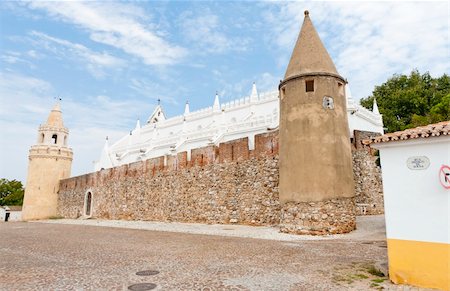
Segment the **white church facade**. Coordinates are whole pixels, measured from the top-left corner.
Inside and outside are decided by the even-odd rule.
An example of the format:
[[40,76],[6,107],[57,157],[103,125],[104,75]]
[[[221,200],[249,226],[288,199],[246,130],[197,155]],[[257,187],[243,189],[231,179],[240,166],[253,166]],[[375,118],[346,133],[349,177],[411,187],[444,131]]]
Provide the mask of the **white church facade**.
[[[148,119],[145,125],[141,126],[138,120],[135,129],[110,146],[107,139],[99,160],[95,164],[95,171],[105,169],[165,155],[175,155],[180,152],[186,151],[190,161],[190,150],[214,144],[214,145],[241,138],[248,137],[250,151],[254,146],[254,135],[278,129],[279,123],[279,105],[278,90],[259,94],[254,83],[250,96],[245,97],[221,104],[217,93],[214,100],[213,106],[190,112],[188,102],[183,115],[167,118],[162,107],[158,105]],[[382,118],[375,101],[371,111],[354,102],[347,84],[346,88],[347,108],[350,136],[353,137],[354,130],[373,132],[383,134],[383,125]]]

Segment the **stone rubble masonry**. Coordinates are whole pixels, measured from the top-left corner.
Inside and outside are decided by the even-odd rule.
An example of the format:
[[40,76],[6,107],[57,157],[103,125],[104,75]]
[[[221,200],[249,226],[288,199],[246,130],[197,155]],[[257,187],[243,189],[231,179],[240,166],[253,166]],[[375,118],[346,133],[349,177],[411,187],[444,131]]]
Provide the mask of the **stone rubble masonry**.
[[[311,203],[288,203],[281,205],[279,200],[278,185],[279,180],[278,131],[255,135],[255,150],[249,150],[248,139],[245,138],[192,150],[189,159],[186,152],[151,159],[63,180],[61,179],[58,198],[58,215],[68,218],[78,218],[84,216],[86,192],[92,192],[92,217],[102,219],[110,219],[191,222],[219,224],[280,225],[281,231],[302,234],[323,234],[349,232],[355,228],[354,198],[335,199]],[[363,162],[365,155],[358,158],[358,163]],[[360,187],[360,192],[372,187]]]
[[343,197],[316,202],[288,202],[284,204],[281,210],[281,216],[280,231],[288,233],[301,234],[324,235],[331,234],[348,233],[356,228],[356,220],[355,213],[356,211],[355,198],[347,198]]
[[356,203],[358,210],[358,214],[365,215],[375,215],[384,213],[384,207],[381,168],[376,165],[377,156],[374,155],[377,151],[362,143],[363,140],[366,140],[381,135],[377,133],[359,131],[354,131],[354,141],[352,153],[353,159],[353,168],[354,178],[357,183],[355,183]]

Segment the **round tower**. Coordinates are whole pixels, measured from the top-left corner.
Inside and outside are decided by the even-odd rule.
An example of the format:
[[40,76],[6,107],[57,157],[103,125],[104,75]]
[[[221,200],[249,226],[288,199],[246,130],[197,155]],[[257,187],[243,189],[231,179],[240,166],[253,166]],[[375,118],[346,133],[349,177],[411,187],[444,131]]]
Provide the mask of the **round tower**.
[[69,131],[64,127],[61,109],[58,102],[51,111],[46,122],[39,127],[37,143],[30,148],[29,155],[29,160],[28,173],[24,199],[22,216],[23,220],[45,219],[57,215],[57,193],[59,189],[59,180],[70,177],[72,158],[73,156],[72,149],[67,146]]
[[350,139],[346,108],[345,88],[346,80],[338,73],[332,60],[319,37],[310,19],[308,11],[305,11],[304,21],[283,80],[279,85],[280,101],[280,186],[279,184],[280,200],[283,206],[282,230],[287,232],[321,234],[347,232],[355,229],[355,207],[353,197],[355,197]]

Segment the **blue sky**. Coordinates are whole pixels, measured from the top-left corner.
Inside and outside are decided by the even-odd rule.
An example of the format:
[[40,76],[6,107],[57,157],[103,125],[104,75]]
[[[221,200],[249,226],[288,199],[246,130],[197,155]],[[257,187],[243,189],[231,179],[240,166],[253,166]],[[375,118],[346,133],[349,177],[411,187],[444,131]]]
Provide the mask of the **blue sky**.
[[303,19],[303,11],[308,8],[312,20],[341,74],[348,79],[355,100],[370,95],[375,85],[380,84],[395,73],[409,73],[414,67],[423,72],[428,71],[435,76],[450,72],[449,51],[449,2],[318,2],[189,1],[76,2],[60,1],[1,1],[0,7],[0,177],[26,181],[28,147],[36,142],[38,125],[45,121],[57,95],[61,97],[65,124],[70,130],[69,144],[74,149],[73,176],[93,170],[92,162],[98,158],[106,136],[113,142],[133,128],[138,118],[144,122],[160,99],[168,116],[182,114],[186,100],[190,103],[191,111],[212,105],[217,90],[222,102],[238,98],[249,94],[252,82],[256,82],[259,91],[275,90],[279,81],[283,76]]

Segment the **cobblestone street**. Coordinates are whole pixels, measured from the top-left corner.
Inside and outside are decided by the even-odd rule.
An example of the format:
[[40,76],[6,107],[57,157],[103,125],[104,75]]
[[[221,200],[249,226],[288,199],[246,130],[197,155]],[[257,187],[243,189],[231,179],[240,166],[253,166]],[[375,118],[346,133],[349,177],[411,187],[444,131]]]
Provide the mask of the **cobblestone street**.
[[[344,237],[320,240],[284,241],[156,231],[53,223],[0,223],[0,290],[127,290],[130,285],[141,283],[152,283],[156,285],[155,290],[365,290],[381,288],[399,290],[406,290],[390,284],[386,278],[373,273],[372,267],[387,261],[386,246],[383,237],[375,237],[365,240],[355,236],[348,238]],[[146,270],[159,271],[157,275],[137,276],[136,272]],[[224,230],[233,226],[222,225]]]

